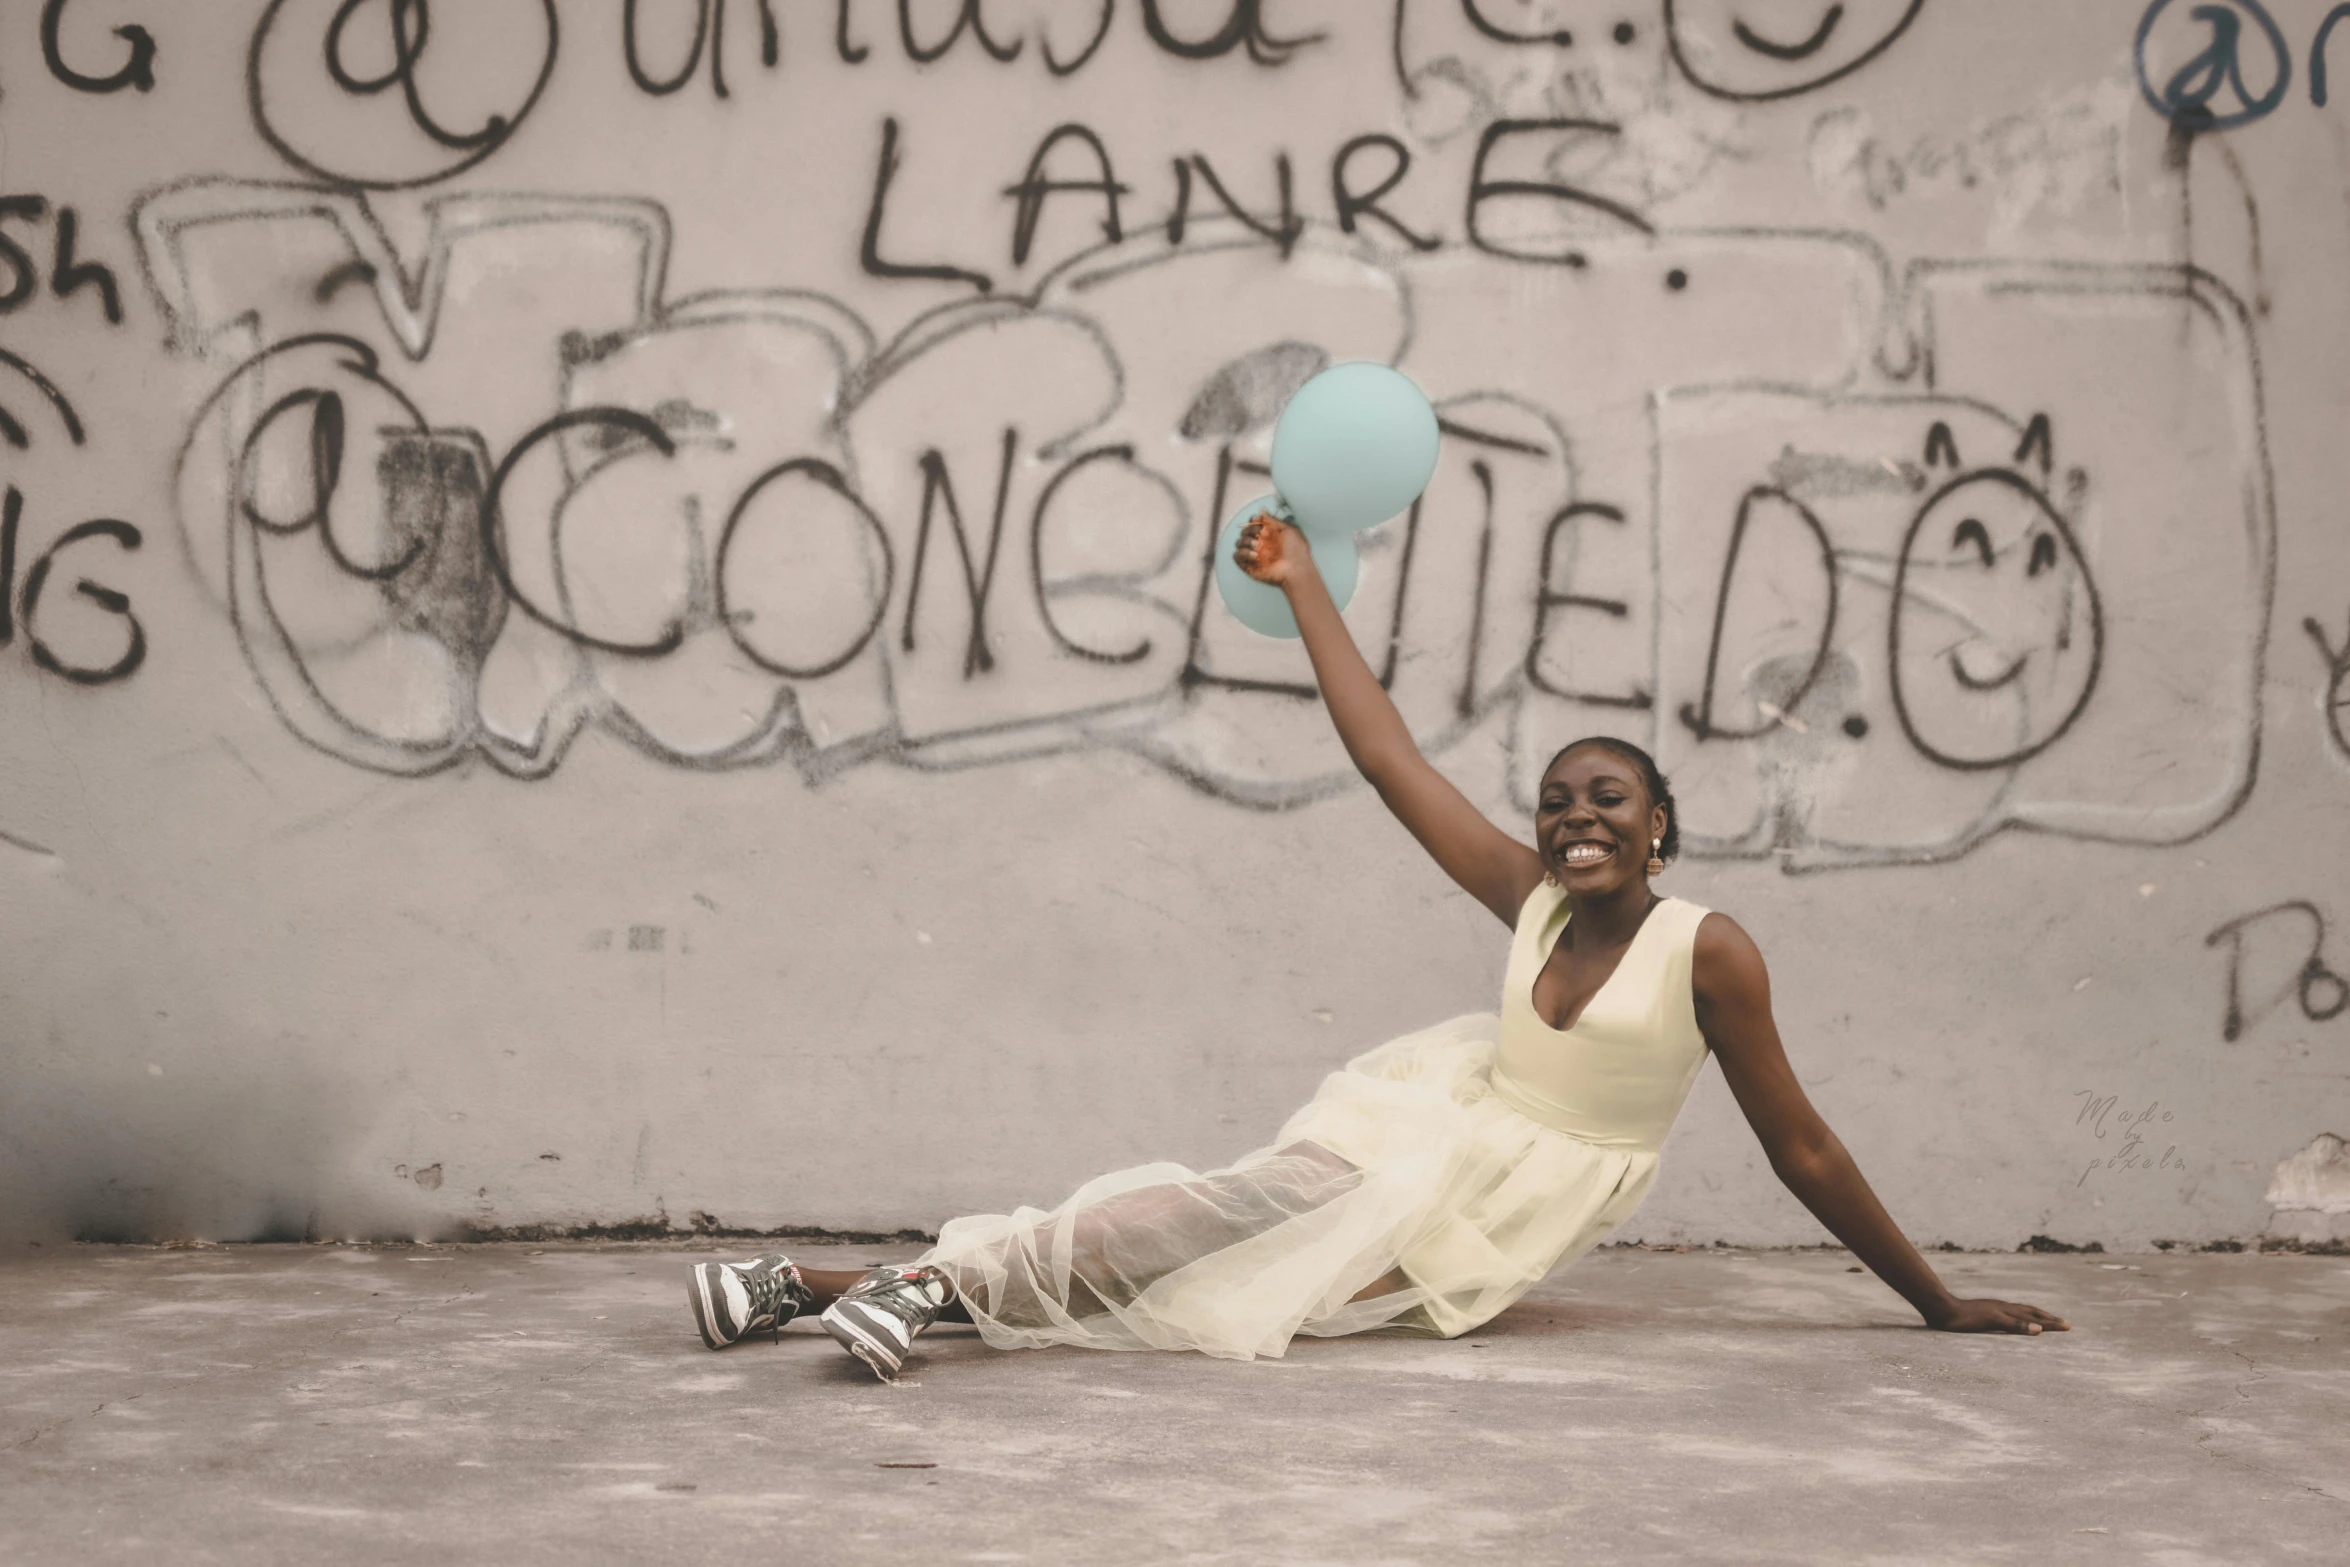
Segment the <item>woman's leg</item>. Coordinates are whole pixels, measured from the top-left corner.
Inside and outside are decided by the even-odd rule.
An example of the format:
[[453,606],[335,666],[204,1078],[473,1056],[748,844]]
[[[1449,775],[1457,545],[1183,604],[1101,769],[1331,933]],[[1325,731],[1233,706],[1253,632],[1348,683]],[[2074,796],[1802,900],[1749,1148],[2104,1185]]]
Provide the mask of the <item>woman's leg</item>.
[[799,1270],[800,1277],[815,1297],[806,1311],[821,1311],[862,1278],[867,1270],[847,1270],[815,1269],[802,1266]]
[[[1166,1271],[1352,1188],[1360,1172],[1316,1145],[1304,1142],[1280,1151],[1291,1167],[1292,1191],[1267,1212],[1262,1191],[1244,1177],[1213,1176],[1174,1185],[1139,1188],[1076,1215],[1072,1231],[1072,1268],[1061,1289],[1041,1292],[1069,1316],[1082,1318],[1107,1312],[1109,1300],[1124,1304]],[[799,1268],[800,1278],[814,1296],[805,1313],[818,1314],[865,1277],[868,1270]],[[1154,1257],[1129,1254],[1137,1235],[1166,1236],[1188,1229],[1190,1243]],[[1410,1279],[1397,1267],[1350,1298],[1358,1303],[1413,1288]],[[959,1297],[940,1314],[939,1320],[967,1324],[973,1320]],[[1201,1212],[1203,1197],[1219,1213]]]
[[[1053,1341],[1085,1342],[1089,1334],[1077,1324],[1100,1321],[1131,1306],[1161,1278],[1314,1211],[1355,1189],[1364,1177],[1356,1167],[1315,1143],[1297,1141],[1269,1156],[1227,1170],[1146,1184],[1026,1217],[932,1259],[943,1265],[974,1313],[1001,1328],[1048,1334]],[[1411,1286],[1397,1274],[1370,1287],[1372,1296]]]

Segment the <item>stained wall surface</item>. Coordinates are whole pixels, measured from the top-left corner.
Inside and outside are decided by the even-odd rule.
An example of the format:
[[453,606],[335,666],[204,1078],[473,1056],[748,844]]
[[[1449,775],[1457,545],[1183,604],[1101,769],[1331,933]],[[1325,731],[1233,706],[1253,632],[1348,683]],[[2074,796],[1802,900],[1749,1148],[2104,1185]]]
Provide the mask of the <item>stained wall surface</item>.
[[[1396,364],[1439,404],[1446,449],[1422,504],[1368,536],[1350,626],[1432,757],[1514,831],[1551,750],[1595,730],[1651,745],[1676,782],[1690,851],[1662,885],[1738,918],[1763,946],[1795,1067],[1897,1217],[1921,1243],[2321,1241],[2349,1230],[2350,535],[2344,531],[2350,112],[2326,99],[2337,15],[2317,0],[898,0],[21,0],[0,22],[0,1224],[33,1236],[405,1235],[583,1225],[920,1230],[1149,1158],[1212,1164],[1261,1143],[1334,1064],[1398,1032],[1494,1004],[1506,935],[1430,865],[1345,766],[1297,649],[1239,628],[1206,583],[1217,524],[1265,488],[1272,418],[1307,375],[1346,359]],[[1709,1070],[1626,1238],[1820,1241]]]

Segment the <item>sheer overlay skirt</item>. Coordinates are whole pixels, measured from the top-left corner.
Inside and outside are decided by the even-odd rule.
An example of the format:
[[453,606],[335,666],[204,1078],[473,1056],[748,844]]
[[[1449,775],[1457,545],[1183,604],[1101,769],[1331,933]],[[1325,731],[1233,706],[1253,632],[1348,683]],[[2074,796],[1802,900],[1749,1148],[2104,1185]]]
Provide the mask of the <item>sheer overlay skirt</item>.
[[1496,1016],[1476,1013],[1386,1043],[1332,1074],[1270,1144],[1209,1173],[1170,1163],[1142,1165],[1091,1180],[1057,1207],[953,1219],[924,1259],[947,1270],[986,1343],[1004,1349],[1059,1344],[1111,1349],[1189,1349],[1228,1359],[1282,1355],[1295,1334],[1330,1336],[1379,1329],[1456,1336],[1492,1319],[1547,1273],[1601,1240],[1633,1212],[1656,1175],[1654,1152],[1597,1145],[1538,1124],[1491,1094]]

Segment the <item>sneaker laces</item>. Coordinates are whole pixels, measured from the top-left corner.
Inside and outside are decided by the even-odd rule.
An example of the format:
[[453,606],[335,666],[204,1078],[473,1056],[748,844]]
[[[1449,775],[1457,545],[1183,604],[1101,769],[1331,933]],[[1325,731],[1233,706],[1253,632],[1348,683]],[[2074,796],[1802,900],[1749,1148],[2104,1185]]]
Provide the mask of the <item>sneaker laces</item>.
[[748,1297],[749,1313],[745,1320],[755,1321],[764,1316],[768,1318],[770,1330],[779,1341],[781,1326],[793,1319],[812,1301],[812,1295],[795,1264],[785,1259],[780,1267],[740,1271],[737,1276]]
[[955,1295],[945,1272],[935,1266],[879,1269],[856,1282],[840,1299],[853,1300],[870,1309],[885,1311],[905,1324],[909,1339],[931,1325]]

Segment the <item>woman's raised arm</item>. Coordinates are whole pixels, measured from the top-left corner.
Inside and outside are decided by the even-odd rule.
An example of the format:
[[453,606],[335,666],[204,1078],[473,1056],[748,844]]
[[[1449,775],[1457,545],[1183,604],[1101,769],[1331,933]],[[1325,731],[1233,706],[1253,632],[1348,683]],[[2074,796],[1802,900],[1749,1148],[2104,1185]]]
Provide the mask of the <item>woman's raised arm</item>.
[[1841,1142],[1812,1106],[1788,1063],[1771,1011],[1768,975],[1760,952],[1747,934],[1724,914],[1709,913],[1699,927],[1694,950],[1693,992],[1700,1027],[1780,1180],[1851,1252],[1916,1308],[1929,1326],[1943,1330],[2032,1334],[2069,1328],[2068,1322],[2035,1306],[1992,1299],[1960,1299],[1952,1294],[1888,1215]]
[[1508,925],[1514,925],[1523,904],[1544,872],[1536,851],[1496,827],[1424,758],[1400,715],[1346,629],[1299,531],[1263,514],[1241,532],[1235,560],[1254,579],[1282,588],[1298,623],[1324,702],[1353,762],[1388,807],[1452,879]]

